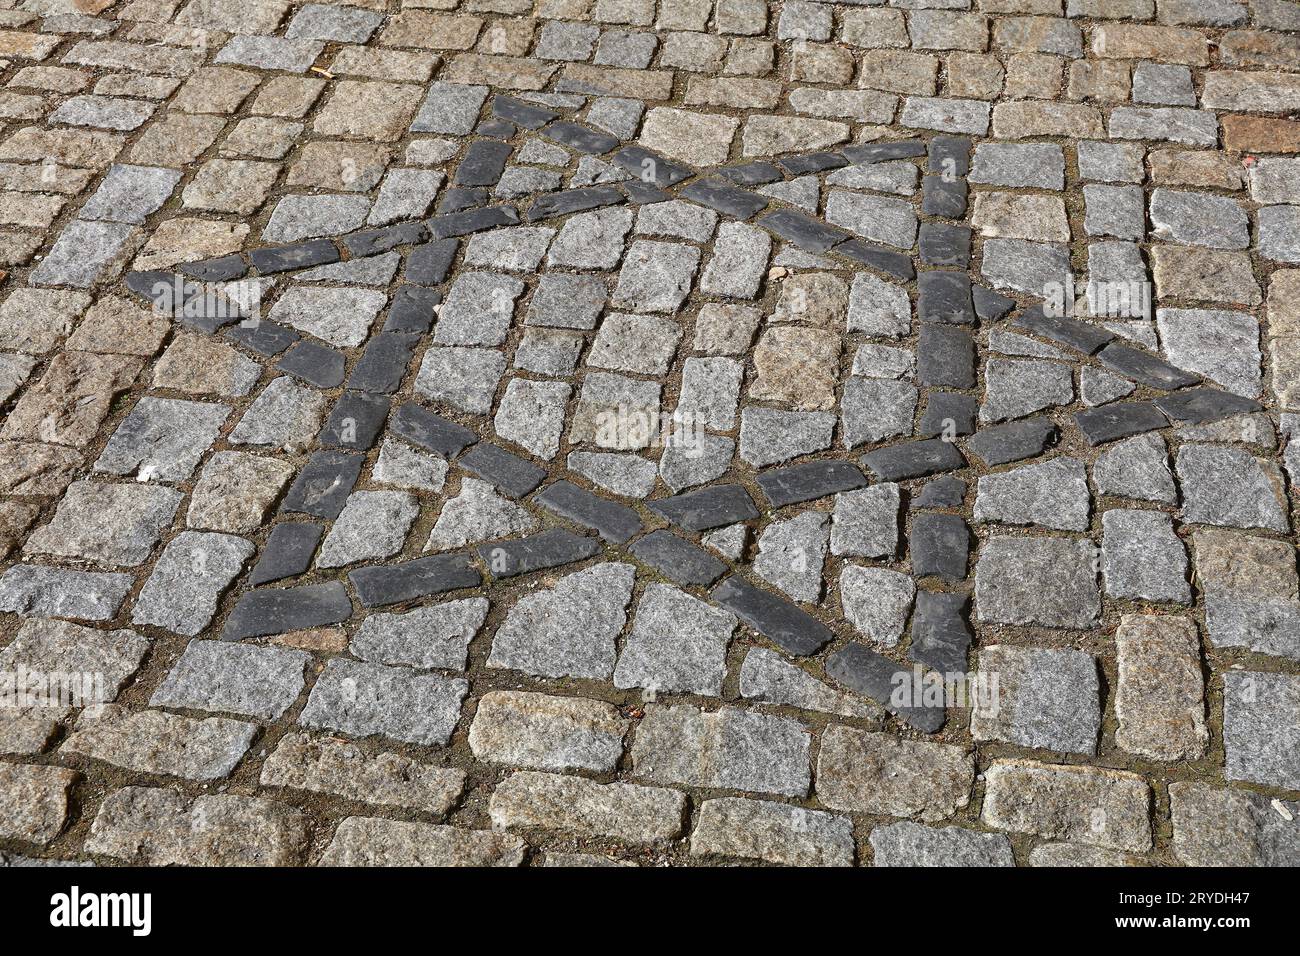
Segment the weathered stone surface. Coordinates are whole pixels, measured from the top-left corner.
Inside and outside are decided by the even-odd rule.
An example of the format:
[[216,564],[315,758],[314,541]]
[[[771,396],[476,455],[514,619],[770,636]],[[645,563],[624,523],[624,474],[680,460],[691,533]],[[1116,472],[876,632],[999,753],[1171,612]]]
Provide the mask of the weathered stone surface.
[[1201,758],[1208,746],[1200,646],[1195,624],[1188,618],[1148,615],[1124,615],[1115,636],[1119,673],[1116,701],[1117,720],[1116,741],[1123,749],[1152,759],[1169,761]]
[[950,816],[968,804],[975,773],[973,756],[961,747],[924,741],[901,740],[882,733],[871,733],[843,726],[831,726],[824,733],[818,762],[816,793],[821,802],[832,809],[936,821]]
[[191,642],[150,700],[151,706],[228,712],[271,720],[279,717],[296,701],[304,686],[303,670],[310,657],[303,652],[273,648],[264,648],[221,641],[197,640]]
[[415,609],[404,613],[380,613],[368,615],[351,640],[351,649],[357,656],[384,664],[405,665],[424,669],[433,668],[465,670],[468,645],[483,624],[488,610],[488,601],[483,598],[469,598]]
[[186,531],[176,536],[166,546],[141,590],[134,607],[131,620],[136,624],[150,624],[178,634],[193,636],[205,629],[215,616],[221,595],[238,575],[256,550],[250,541],[231,535]]
[[1188,561],[1182,542],[1175,533],[1169,515],[1156,511],[1117,509],[1103,513],[1102,573],[1106,591],[1111,597],[1190,604],[1193,598],[1186,577]]
[[221,779],[229,775],[247,751],[257,730],[254,724],[225,718],[213,717],[200,720],[151,710],[130,711],[114,703],[84,710],[60,752],[103,761],[130,771],[171,776],[200,781]]
[[851,821],[846,817],[764,801],[735,798],[705,800],[701,807],[699,819],[691,838],[691,854],[698,856],[714,855],[761,861],[785,866],[852,866],[854,851]]
[[658,783],[732,789],[799,797],[807,795],[812,780],[809,760],[810,736],[800,723],[788,719],[732,708],[706,713],[688,705],[674,706],[652,705],[638,727],[631,751],[636,776]]
[[1142,778],[1129,772],[1073,766],[1055,766],[1027,760],[996,760],[985,773],[986,788],[982,814],[983,822],[996,828],[1121,850],[1143,852],[1151,848],[1150,789]]
[[170,524],[183,496],[176,490],[156,486],[96,483],[81,480],[70,485],[51,522],[29,537],[24,554],[49,554],[90,561],[106,567],[137,567],[148,558],[164,527]]
[[395,753],[381,753],[370,757],[355,745],[333,738],[313,738],[296,732],[284,736],[264,763],[259,780],[262,785],[336,795],[351,800],[383,806],[405,808],[436,814],[445,813],[461,794],[465,781],[464,771],[445,769],[417,762]]
[[988,682],[988,693],[980,686],[971,713],[971,735],[978,740],[998,740],[1065,753],[1095,754],[1101,722],[1101,702],[1096,660],[1089,654],[1071,649],[1033,648],[998,645],[984,648],[979,654],[979,672]]
[[1034,524],[1062,530],[1087,530],[1089,522],[1090,500],[1085,466],[1080,462],[1069,458],[1058,458],[1045,463],[1024,465],[996,474],[978,478],[974,517],[976,521],[996,521],[1011,524]]
[[[1243,790],[1190,782],[1174,782],[1169,787],[1174,854],[1183,865],[1206,867],[1233,866],[1293,866],[1300,857],[1300,843],[1294,822],[1297,806],[1295,802],[1269,801],[1266,797]],[[1279,805],[1288,812],[1286,817],[1276,809]]]
[[488,763],[555,771],[578,769],[608,771],[613,769],[621,756],[628,723],[611,704],[575,697],[562,697],[533,693],[493,691],[480,698],[469,734],[469,745],[478,759]]
[[908,575],[887,569],[846,564],[840,573],[839,588],[845,617],[859,632],[878,644],[889,646],[897,644],[905,626],[915,593],[915,585]]
[[778,653],[761,648],[753,648],[747,654],[740,670],[740,692],[743,697],[763,702],[862,718],[878,718],[882,715],[879,707],[872,702],[836,690],[797,666]]
[[635,621],[613,674],[614,685],[619,688],[642,687],[652,694],[664,691],[720,696],[725,675],[725,655],[737,621],[733,615],[666,585],[651,584],[637,605]]
[[513,774],[500,784],[492,794],[489,810],[494,826],[508,829],[533,827],[570,832],[585,836],[606,837],[633,844],[646,844],[675,838],[682,833],[686,796],[678,791],[623,783],[600,784],[583,778],[525,771]]
[[1095,623],[1100,613],[1100,600],[1094,567],[1096,548],[1090,542],[1053,538],[1020,539],[1008,537],[999,537],[988,541],[982,550],[976,566],[976,607],[981,621],[1009,624],[1037,624],[1048,627],[1087,628]]
[[1176,468],[1184,499],[1184,518],[1192,522],[1247,528],[1256,527],[1285,532],[1289,527],[1281,474],[1276,465],[1254,457],[1244,450],[1221,446],[1188,444],[1180,448],[1176,460]]
[[318,679],[298,720],[303,726],[338,730],[361,737],[379,733],[397,740],[428,745],[446,745],[459,718],[461,703],[468,691],[468,683],[462,679],[449,679],[430,674],[420,674],[408,669],[334,658]]
[[350,817],[341,821],[319,862],[323,866],[447,867],[510,867],[522,865],[526,847],[524,841],[512,835],[443,825],[407,822],[381,818]]
[[69,812],[69,793],[78,776],[75,771],[63,768],[39,766],[23,766],[5,763],[0,766],[0,837],[40,844],[49,843],[62,829]]
[[930,827],[909,821],[876,827],[871,833],[870,840],[873,851],[873,867],[930,867],[947,866],[966,867],[1015,866],[1009,840],[1004,835],[978,832],[956,826],[944,827]]
[[514,669],[541,676],[607,678],[614,672],[615,642],[624,625],[636,570],[627,564],[603,564],[562,577],[552,588],[522,597],[509,612],[494,636],[487,666]]
[[1224,774],[1227,779],[1246,781],[1289,790],[1300,789],[1300,732],[1297,717],[1300,712],[1300,679],[1293,675],[1233,670],[1224,673],[1224,742],[1226,754]]

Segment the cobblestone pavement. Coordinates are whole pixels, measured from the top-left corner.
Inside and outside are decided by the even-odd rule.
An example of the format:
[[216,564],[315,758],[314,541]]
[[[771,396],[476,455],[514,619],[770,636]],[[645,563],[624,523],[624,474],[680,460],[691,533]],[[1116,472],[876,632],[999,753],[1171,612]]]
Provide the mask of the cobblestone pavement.
[[0,863],[638,865],[1296,865],[1300,860],[1300,596],[1293,531],[1300,386],[1300,4],[1286,0],[357,0],[0,0],[0,842]]

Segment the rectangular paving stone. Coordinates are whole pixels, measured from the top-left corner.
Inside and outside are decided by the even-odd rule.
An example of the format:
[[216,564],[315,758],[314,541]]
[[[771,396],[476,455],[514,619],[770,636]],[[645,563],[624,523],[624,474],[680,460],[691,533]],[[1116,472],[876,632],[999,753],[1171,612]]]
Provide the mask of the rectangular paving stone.
[[350,572],[348,576],[364,606],[369,607],[389,605],[469,587],[475,587],[481,583],[481,574],[471,563],[467,554],[442,554],[429,556],[398,564],[363,567]]
[[1204,683],[1201,670],[1201,647],[1195,623],[1186,617],[1135,614],[1122,616],[1116,635],[1118,682],[1115,701],[1117,720],[1116,743],[1128,752],[1163,761],[1198,759],[1204,755],[1209,741],[1205,720]]
[[193,636],[204,630],[215,617],[220,597],[242,570],[245,563],[256,550],[251,542],[233,535],[184,531],[172,539],[166,546],[137,597],[132,613],[132,623],[148,624],[179,634]]
[[506,494],[515,498],[522,498],[535,489],[547,477],[544,469],[489,442],[479,442],[459,459],[458,466],[487,481]]
[[453,458],[470,445],[478,440],[478,436],[470,430],[416,404],[408,402],[397,409],[390,419],[389,428],[394,434],[449,459]]
[[130,771],[171,776],[200,781],[223,779],[231,773],[246,753],[257,731],[257,724],[217,717],[197,719],[152,710],[132,711],[116,704],[105,704],[99,707],[84,710],[60,752],[102,761]]
[[757,483],[772,506],[778,508],[790,504],[814,500],[836,493],[863,487],[869,483],[859,468],[850,462],[829,460],[809,462],[764,471],[757,477]]
[[561,480],[550,484],[533,500],[545,508],[582,526],[597,531],[604,540],[616,543],[624,543],[641,530],[642,524],[635,511],[627,506],[606,500],[570,482]]
[[712,600],[735,614],[744,622],[788,652],[800,656],[814,654],[833,639],[833,634],[829,629],[789,600],[755,586],[734,573],[714,588],[710,595]]
[[372,448],[384,426],[391,404],[387,397],[348,390],[336,402],[324,426],[316,438],[322,446],[347,448],[362,452]]
[[352,614],[352,604],[342,583],[336,581],[282,589],[270,588],[244,593],[228,618],[221,636],[223,640],[238,640],[326,626],[347,620]]
[[695,180],[680,191],[681,196],[730,216],[740,219],[749,219],[770,205],[768,200],[749,191],[735,186],[716,178]]
[[652,183],[661,188],[668,188],[690,177],[695,172],[688,167],[659,155],[638,145],[631,144],[624,147],[610,157],[610,162],[644,182]]
[[963,747],[927,741],[902,740],[884,733],[874,733],[841,726],[830,726],[823,735],[817,774],[817,797],[823,805],[840,811],[861,812],[934,821],[948,818],[968,804],[975,775],[974,756]]
[[359,737],[378,734],[409,743],[441,746],[446,744],[459,718],[461,704],[468,691],[468,681],[420,673],[409,669],[336,658],[331,659],[317,681],[297,722],[307,727],[340,731]]
[[424,221],[431,239],[438,240],[463,236],[501,226],[517,225],[520,220],[519,213],[513,206],[498,206],[439,215]]
[[512,577],[576,562],[595,555],[600,549],[599,543],[591,538],[575,534],[564,529],[554,528],[523,538],[478,545],[475,550],[487,565],[492,576],[497,579]]
[[632,544],[630,551],[637,559],[655,568],[678,584],[708,586],[727,570],[727,565],[708,552],[683,538],[668,531],[659,530],[642,537]]
[[249,584],[261,585],[301,574],[307,571],[324,532],[324,524],[302,522],[286,522],[274,525],[262,551],[261,557],[250,573]]
[[621,783],[604,784],[578,777],[527,771],[512,774],[498,785],[490,798],[489,811],[493,826],[506,829],[537,828],[569,832],[588,837],[608,838],[631,844],[647,844],[674,839],[682,833],[686,804],[686,794],[669,789]]
[[47,255],[29,276],[29,283],[38,286],[67,286],[75,288],[89,288],[101,277],[121,266],[136,229],[129,223],[95,222],[74,219],[62,232]]
[[359,476],[364,460],[362,455],[340,451],[320,451],[313,454],[298,474],[282,502],[280,511],[303,513],[332,521],[340,514]]
[[24,554],[49,554],[91,562],[111,568],[140,566],[150,556],[164,528],[170,525],[183,496],[175,489],[136,484],[114,484],[80,481],[69,486],[51,521],[30,536],[24,548]]
[[1046,315],[1040,307],[1025,309],[1013,322],[1013,326],[1075,349],[1089,355],[1095,354],[1115,338],[1115,334],[1097,325],[1063,317]]
[[690,845],[692,856],[718,856],[758,861],[787,866],[852,866],[854,857],[852,823],[848,818],[820,811],[810,811],[774,802],[737,798],[719,798],[703,801]]
[[1097,353],[1097,358],[1103,365],[1141,384],[1162,389],[1174,389],[1195,384],[1200,381],[1200,377],[1182,370],[1150,354],[1123,344],[1112,342]]
[[908,539],[913,574],[919,578],[935,574],[953,583],[965,579],[971,536],[970,530],[964,519],[957,515],[930,513],[922,513],[912,518]]
[[1089,540],[1073,540],[1062,538],[1026,538],[999,537],[986,542],[980,552],[976,568],[975,596],[978,615],[982,622],[1082,629],[1094,626],[1100,615],[1100,598],[1096,578],[1096,546]]
[[69,794],[78,776],[75,771],[63,768],[40,766],[24,766],[6,763],[0,765],[0,838],[44,845],[54,839],[64,827],[69,811]]
[[131,786],[110,794],[101,805],[86,841],[86,852],[115,858],[132,865],[245,866],[289,866],[300,864],[308,842],[306,817],[298,810],[274,801],[232,794],[202,795],[192,800],[171,789]]
[[1001,425],[981,428],[967,442],[967,448],[986,464],[991,467],[1038,456],[1052,444],[1057,434],[1056,424],[1046,418],[1032,418]]
[[748,493],[740,485],[714,485],[702,489],[648,502],[651,509],[669,521],[691,531],[702,531],[758,517],[757,508]]
[[527,214],[529,221],[537,221],[623,203],[626,198],[618,189],[611,185],[597,185],[559,191],[540,196],[530,204]]
[[433,814],[446,814],[464,790],[465,773],[457,769],[436,767],[395,753],[368,754],[353,744],[334,738],[314,738],[298,732],[285,735],[264,763],[259,780],[262,786],[284,788],[338,796],[348,800]]
[[1300,710],[1300,679],[1297,675],[1233,670],[1224,673],[1224,712],[1225,778],[1289,790],[1300,789],[1300,723],[1295,719]]
[[[435,307],[443,301],[442,293],[438,291],[411,285],[401,285],[391,297],[388,314],[383,328],[383,332],[427,334],[432,326],[435,315]],[[408,265],[413,261],[414,253],[408,257]],[[445,240],[453,242],[457,240]]]
[[755,223],[807,252],[824,253],[850,237],[850,233],[800,213],[785,209],[781,209],[765,214]]
[[[926,733],[934,733],[941,728],[945,720],[944,708],[926,702],[922,696],[923,686],[918,688],[914,672],[858,643],[850,643],[827,658],[825,665],[827,675],[839,683],[873,700],[908,724]],[[903,697],[896,695],[901,688]]]
[[1260,411],[1262,406],[1256,401],[1212,388],[1193,388],[1155,399],[1154,404],[1174,424],[1201,424]]
[[1005,836],[974,831],[960,826],[931,827],[909,821],[874,828],[870,837],[873,853],[873,867],[921,867],[944,866],[983,867],[1016,865],[1010,842]]
[[971,712],[971,734],[975,740],[996,740],[1063,753],[1095,755],[1102,714],[1096,659],[1091,654],[1071,648],[1044,648],[997,645],[982,648],[979,655],[980,675],[997,674],[997,691],[976,690]]
[[861,460],[881,481],[896,481],[924,476],[965,467],[966,461],[961,452],[953,443],[942,439],[929,439],[921,441],[909,442],[877,450],[864,455]]
[[903,253],[888,250],[859,238],[852,238],[835,246],[834,251],[838,254],[903,280],[910,280],[916,275],[911,257]]
[[15,564],[0,576],[0,612],[37,617],[58,617],[92,621],[106,621],[114,618],[135,581],[131,574],[93,572],[26,564]]
[[1124,402],[1110,404],[1076,413],[1074,417],[1077,425],[1089,443],[1095,446],[1108,442],[1165,427],[1168,423],[1157,406],[1149,402]]
[[508,691],[492,691],[479,700],[468,739],[475,757],[485,763],[552,771],[583,769],[600,772],[613,770],[623,751],[623,739],[630,723],[611,705],[597,700]]
[[209,640],[194,640],[188,646],[150,699],[150,706],[225,712],[271,720],[279,718],[297,699],[305,685],[304,669],[311,656],[301,651]]
[[427,867],[514,867],[522,864],[527,844],[517,837],[485,830],[464,829],[455,826],[405,822],[382,818],[348,817],[339,824],[331,841],[320,860],[322,866]]
[[637,777],[659,783],[740,790],[796,797],[806,796],[811,785],[810,735],[799,721],[732,707],[709,713],[688,705],[673,706],[649,705],[639,725],[632,746],[633,767]]
[[1029,760],[996,760],[985,772],[985,795],[981,819],[993,828],[1035,834],[1047,838],[1143,853],[1151,848],[1150,789],[1140,776],[1127,772],[1087,767],[1050,765]]
[[266,247],[250,250],[249,257],[254,267],[260,275],[265,275],[329,264],[339,261],[340,254],[334,242],[328,239],[314,239],[308,241],[286,245]]
[[387,394],[397,391],[409,365],[418,337],[410,334],[384,332],[372,337],[348,378],[348,388],[372,393]]
[[969,597],[961,592],[949,593],[918,590],[911,622],[911,642],[908,657],[942,674],[961,674],[967,671],[968,652],[974,636],[966,621]]

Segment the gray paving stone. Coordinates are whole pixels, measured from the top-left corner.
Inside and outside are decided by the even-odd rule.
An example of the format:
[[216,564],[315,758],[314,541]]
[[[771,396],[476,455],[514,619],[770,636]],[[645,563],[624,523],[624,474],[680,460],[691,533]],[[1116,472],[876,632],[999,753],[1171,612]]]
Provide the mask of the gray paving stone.
[[1058,458],[1047,462],[1023,465],[1001,473],[980,477],[977,482],[977,496],[974,509],[975,521],[993,521],[1011,524],[1034,524],[1061,530],[1084,531],[1089,527],[1090,501],[1086,468],[1081,462],[1068,458]]
[[976,605],[980,621],[1007,624],[1032,624],[1061,628],[1087,628],[1094,625],[1100,615],[1100,601],[1095,572],[1096,548],[1091,542],[1056,538],[1022,539],[999,536],[987,542],[981,550],[976,566],[975,583]]
[[829,536],[828,519],[824,513],[807,511],[788,519],[770,523],[758,537],[758,553],[753,562],[754,572],[795,600],[812,603],[818,601],[822,585],[822,570]]
[[1142,401],[1111,404],[1077,413],[1074,418],[1085,438],[1094,446],[1155,430],[1166,426],[1167,420],[1153,403]]
[[953,582],[962,581],[966,576],[966,569],[970,546],[970,531],[964,520],[958,516],[945,514],[920,514],[913,517],[908,542],[910,548],[913,573],[919,577],[937,575]]
[[997,684],[987,693],[976,693],[971,713],[971,733],[976,740],[997,740],[1064,753],[1095,754],[1101,722],[1101,703],[1096,660],[1088,653],[1071,649],[1019,647],[1000,645],[984,648],[978,657],[981,674],[996,675]]
[[845,617],[859,632],[878,644],[885,646],[896,645],[904,629],[916,590],[913,581],[905,574],[887,569],[846,564],[840,574],[839,589]]
[[305,652],[276,648],[266,648],[220,641],[196,640],[191,642],[150,699],[151,706],[227,712],[273,720],[281,716],[297,699],[305,684],[302,671],[310,658]]
[[1073,276],[1067,247],[1054,244],[1007,238],[985,240],[983,252],[982,275],[997,288],[1010,289],[1049,299],[1059,290],[1072,288]]
[[832,632],[817,620],[792,603],[733,574],[725,579],[713,589],[710,596],[713,601],[731,611],[745,623],[789,653],[804,656],[815,653],[833,638]]
[[345,799],[387,807],[406,808],[433,814],[445,813],[461,795],[465,780],[463,771],[430,766],[393,753],[381,753],[372,757],[352,744],[333,738],[314,738],[303,734],[291,733],[284,736],[264,763],[259,779],[262,786],[278,787],[339,796]]
[[480,698],[469,734],[469,743],[476,757],[488,763],[545,770],[586,769],[596,771],[611,771],[621,755],[628,724],[611,705],[597,701],[532,693],[493,691]]
[[852,823],[848,818],[815,810],[811,811],[773,802],[735,798],[705,800],[690,844],[692,856],[718,856],[754,860],[789,866],[852,866],[854,853]]
[[449,551],[477,542],[530,533],[539,528],[538,519],[527,509],[497,494],[489,483],[471,478],[463,478],[459,493],[444,504],[425,546],[427,551]]
[[334,451],[322,451],[313,454],[292,484],[281,505],[281,511],[309,514],[321,518],[333,520],[340,514],[359,476],[364,460],[362,456],[354,453]]
[[1300,680],[1294,675],[1245,671],[1224,672],[1224,741],[1226,753],[1224,774],[1227,779],[1245,781],[1294,791],[1300,783],[1300,735],[1296,716],[1300,709]]
[[700,260],[699,249],[679,244],[638,240],[632,243],[621,269],[613,295],[613,303],[618,307],[649,312],[675,312],[687,297]]
[[547,474],[539,467],[490,443],[480,441],[459,459],[458,464],[461,468],[487,481],[511,497],[522,498],[537,487]]
[[657,469],[654,463],[634,455],[593,452],[571,452],[567,459],[568,467],[610,493],[625,497],[640,498],[647,496],[653,489],[657,474]]
[[561,480],[550,484],[534,501],[551,511],[582,526],[597,531],[607,542],[624,543],[641,530],[642,525],[635,511],[623,505],[605,500],[569,482]]
[[1209,740],[1205,722],[1204,682],[1201,671],[1201,646],[1195,623],[1187,617],[1148,614],[1123,616],[1115,635],[1119,676],[1115,702],[1117,719],[1116,743],[1126,751],[1163,761],[1198,759],[1204,755]]
[[911,434],[918,393],[915,387],[905,382],[901,382],[853,377],[845,383],[841,401],[842,435],[845,447],[852,448],[865,443],[875,443],[891,437]]
[[352,605],[343,584],[335,582],[280,589],[264,589],[243,594],[226,622],[222,635],[222,640],[238,640],[336,624],[348,619],[352,613]]
[[120,268],[122,258],[127,254],[135,236],[135,229],[131,224],[74,220],[61,233],[51,249],[29,277],[30,284],[38,286],[67,286],[75,288],[89,288],[103,275],[106,279]]
[[[1287,820],[1275,809],[1277,805],[1264,796],[1233,788],[1218,788],[1208,783],[1177,782],[1170,785],[1170,807],[1173,829],[1173,853],[1182,864],[1192,866],[1293,866],[1300,850],[1293,822]],[[1296,807],[1293,801],[1278,801],[1294,819]]]
[[406,403],[395,411],[389,421],[389,428],[396,435],[449,459],[457,455],[464,449],[478,440],[478,435],[469,429],[448,420],[414,403]]
[[434,346],[425,351],[415,383],[416,390],[432,400],[444,402],[456,408],[476,414],[486,414],[491,410],[497,385],[507,366],[505,353],[493,349],[473,348],[456,346],[446,347]]
[[968,440],[967,448],[990,467],[1038,456],[1056,440],[1057,428],[1051,420],[1044,417],[1037,417],[1007,424],[983,428]]
[[470,598],[420,608],[404,613],[378,613],[367,616],[352,639],[350,647],[355,654],[367,660],[393,665],[405,665],[424,669],[434,668],[465,670],[468,644],[483,625],[488,609],[488,600],[481,598]]
[[1004,835],[978,832],[958,826],[931,827],[908,821],[875,827],[869,839],[873,850],[873,867],[991,867],[1016,865],[1009,840]]
[[660,692],[684,692],[719,697],[726,671],[725,658],[730,638],[736,626],[736,618],[729,612],[711,606],[669,585],[650,584],[637,606],[634,623],[613,674],[614,685],[621,689],[639,687],[652,696]]
[[606,563],[566,575],[553,586],[522,597],[510,610],[493,638],[488,667],[514,669],[544,677],[583,677],[608,680],[615,668],[615,642],[626,621],[636,569],[628,564]]
[[245,539],[230,535],[185,531],[178,535],[167,545],[135,602],[132,618],[134,624],[149,624],[187,636],[197,635],[209,625],[216,614],[220,597],[242,570],[255,551],[254,545]]
[[438,345],[483,346],[498,346],[503,345],[513,317],[515,301],[523,294],[524,287],[521,281],[513,277],[488,272],[462,272],[454,281],[440,312],[433,339]]
[[881,481],[895,481],[923,476],[964,467],[966,462],[962,454],[953,443],[939,439],[910,442],[876,450],[863,456],[862,461]]
[[741,416],[740,455],[744,460],[757,467],[779,463],[801,455],[822,450],[830,446],[836,417],[833,413],[815,412],[793,412],[751,406],[743,410]]
[[671,522],[691,531],[703,531],[758,517],[758,511],[750,495],[740,485],[716,485],[649,502],[650,508]]
[[398,564],[362,567],[348,573],[348,577],[363,605],[369,608],[396,604],[467,588],[477,588],[482,582],[481,572],[472,564],[468,555],[460,553],[424,557]]
[[165,527],[169,526],[183,496],[176,490],[156,486],[97,483],[78,481],[69,486],[51,521],[30,536],[23,550],[24,555],[47,554],[88,561],[110,568],[139,566],[147,560]]
[[428,745],[446,745],[459,718],[461,704],[468,691],[468,683],[462,679],[449,679],[430,674],[418,674],[412,670],[335,658],[328,663],[313,688],[299,721],[303,726],[336,730],[360,737],[377,733],[400,741]]
[[0,611],[24,616],[57,617],[91,621],[107,621],[115,617],[133,584],[133,576],[126,574],[82,571],[28,564],[14,564],[0,576]]
[[129,771],[165,775],[200,781],[219,780],[229,775],[247,752],[257,729],[255,724],[223,718],[195,719],[152,710],[131,711],[116,703],[83,710],[62,748],[61,753],[102,761]]
[[1282,475],[1276,465],[1254,457],[1244,450],[1221,446],[1189,444],[1181,447],[1175,460],[1178,478],[1184,499],[1183,519],[1192,522],[1249,528],[1256,527],[1285,533],[1289,528]]
[[948,817],[968,804],[974,779],[974,758],[961,747],[925,741],[900,740],[883,733],[873,733],[849,727],[832,726],[823,735],[817,773],[817,796],[824,806],[849,812],[861,812],[934,821]]
[[661,530],[651,533],[635,541],[630,548],[631,553],[640,561],[651,566],[678,584],[708,586],[726,571],[727,565],[687,540],[670,532]]
[[1174,364],[1191,372],[1202,374],[1235,394],[1250,398],[1258,397],[1261,390],[1259,321],[1247,313],[1221,310],[1181,309],[1158,309],[1157,325],[1166,356]]
[[489,811],[494,828],[538,828],[570,832],[589,837],[604,837],[631,844],[646,844],[674,839],[682,832],[686,798],[684,794],[669,789],[620,783],[603,784],[577,777],[527,771],[513,774],[498,786],[491,797]]
[[103,181],[79,212],[79,218],[85,220],[100,220],[124,223],[141,224],[167,201],[181,177],[180,171],[153,167],[115,164],[109,170]]
[[1061,147],[1051,144],[1028,144],[982,143],[975,148],[973,164],[969,176],[971,182],[997,186],[1034,187],[1052,190],[1063,190],[1065,162]]
[[1155,237],[1182,243],[1224,249],[1243,249],[1249,246],[1249,223],[1245,211],[1234,199],[1210,194],[1158,188],[1151,195],[1149,210]]
[[703,712],[691,706],[650,705],[640,723],[631,749],[635,776],[658,783],[668,783],[801,797],[807,794],[811,784],[810,735],[798,721],[728,707],[715,712]]
[[1127,772],[1086,767],[1049,765],[1028,760],[998,760],[985,772],[986,790],[981,819],[988,825],[1005,830],[1031,833],[1054,839],[1072,841],[1118,850],[1144,852],[1151,848],[1150,788],[1140,776]]
[[900,493],[897,484],[885,483],[862,489],[843,492],[835,496],[830,537],[830,552],[836,556],[889,557],[896,552],[899,540]]
[[1102,573],[1107,593],[1112,597],[1190,604],[1192,599],[1187,580],[1187,555],[1182,543],[1175,533],[1169,516],[1157,511],[1113,510],[1103,513]]
[[250,574],[249,583],[255,585],[268,583],[304,573],[309,568],[316,549],[323,535],[324,527],[319,524],[299,522],[285,522],[274,526],[262,550],[262,555]]
[[1100,494],[1111,495],[1170,504],[1177,503],[1177,493],[1169,465],[1167,448],[1163,438],[1158,435],[1146,434],[1127,439],[1113,445],[1099,455],[1093,467],[1093,480]]
[[541,277],[530,303],[526,319],[526,324],[585,330],[594,329],[607,301],[609,293],[604,280],[594,276],[579,276],[563,274],[548,274]]
[[879,719],[882,715],[881,709],[872,702],[837,690],[797,666],[778,653],[756,646],[748,651],[740,670],[740,693],[745,698],[762,702],[854,717]]
[[322,545],[316,561],[317,568],[341,567],[361,561],[391,557],[400,551],[407,534],[419,511],[418,503],[411,494],[393,491],[356,491],[351,494]]
[[328,343],[340,347],[351,347],[361,344],[369,333],[377,316],[386,303],[386,295],[373,290],[340,288],[319,288],[296,286],[285,290],[270,311],[270,319],[314,335]]
[[[663,376],[667,373],[682,333],[676,322],[654,316],[614,313],[605,317],[585,361],[589,366],[648,375]],[[616,288],[615,299],[617,305],[619,293]]]

